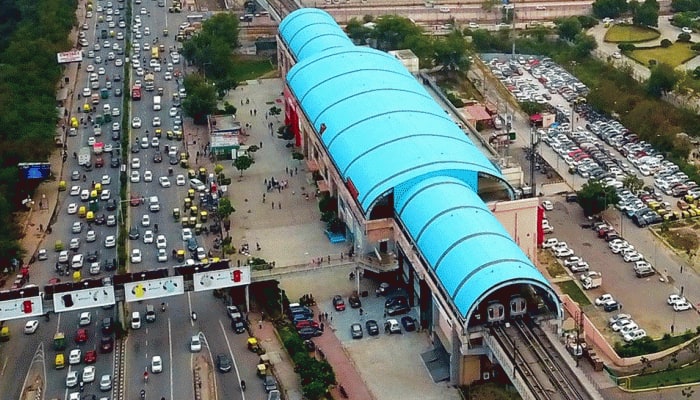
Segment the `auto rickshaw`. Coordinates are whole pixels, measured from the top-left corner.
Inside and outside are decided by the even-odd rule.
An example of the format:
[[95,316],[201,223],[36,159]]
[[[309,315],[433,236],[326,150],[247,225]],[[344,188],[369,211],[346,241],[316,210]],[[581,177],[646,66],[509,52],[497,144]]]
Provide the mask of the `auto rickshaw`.
[[189,218],[185,216],[181,220],[181,226],[182,228],[186,228],[189,227]]
[[203,228],[201,223],[196,223],[194,227],[194,232],[196,235],[200,235],[202,232],[202,230]]
[[[109,90],[105,88],[102,88],[100,91],[101,98],[104,99],[108,99],[109,97]],[[111,114],[110,115],[111,117]]]
[[96,183],[94,189],[98,194],[101,194],[102,192],[102,184],[100,183]]
[[184,249],[178,249],[176,252],[176,260],[179,262],[183,262],[185,259],[186,254]]
[[189,162],[186,156],[186,153],[181,153],[180,158],[180,167],[183,168],[188,168],[189,166]]
[[63,251],[64,249],[64,245],[62,241],[60,240],[56,240],[54,246],[54,250],[57,252]]
[[247,346],[250,351],[255,353],[259,353],[261,352],[261,348],[256,337],[249,337],[247,340]]
[[196,177],[196,173],[195,173],[194,169],[189,169],[188,172],[188,178],[191,179],[195,178]]
[[180,209],[178,208],[174,208],[172,212],[173,217],[176,222],[179,221],[180,217]]
[[97,199],[99,195],[97,190],[92,190],[90,193],[90,199],[95,199],[95,200]]
[[195,190],[193,189],[188,189],[188,198],[193,199],[195,198]]
[[170,34],[169,33],[168,29],[164,29],[163,32],[163,36],[166,37]]
[[95,199],[88,201],[88,208],[90,211],[97,212],[99,209],[99,204],[97,200]]
[[192,205],[192,199],[188,197],[184,199],[184,208],[185,210],[189,210]]
[[182,141],[183,139],[183,135],[182,131],[174,131],[174,135],[176,140],[178,141]]
[[10,331],[8,326],[2,326],[4,327],[0,328],[0,341],[5,342],[10,340]]
[[75,283],[76,283],[80,282],[82,278],[81,273],[80,271],[74,271],[72,275],[73,281]]
[[154,133],[156,137],[161,138],[162,136],[162,129],[160,128],[156,128]]
[[[91,107],[88,103],[85,103],[82,108],[84,113],[88,113],[91,112],[92,108]],[[77,128],[79,126],[77,125],[73,125],[73,127]],[[73,117],[76,121],[77,123],[77,118]]]
[[80,206],[78,212],[78,214],[80,218],[84,218],[86,216],[87,210],[85,206]]
[[63,369],[65,366],[65,357],[63,353],[57,353],[55,357],[55,369]]
[[202,182],[206,182],[207,180],[207,169],[203,167],[200,167],[199,170],[199,178]]
[[[79,126],[79,121],[77,117],[71,117],[70,123],[72,128],[78,128]],[[89,108],[90,106],[86,104],[88,107]]]
[[63,332],[58,332],[54,335],[53,342],[53,348],[58,351],[66,349],[65,336]]
[[196,228],[197,222],[197,218],[195,217],[189,217],[189,222],[188,226],[191,228]]
[[256,369],[258,377],[263,378],[268,374],[268,366],[265,364],[258,364]]
[[174,135],[172,130],[168,130],[167,129],[166,134],[167,139],[172,140],[174,139]]
[[66,191],[67,189],[67,185],[66,181],[62,180],[59,182],[58,191]]
[[207,222],[208,218],[208,212],[206,211],[200,211],[200,222],[205,223],[203,222]]
[[86,218],[87,222],[93,222],[95,218],[95,215],[93,211],[88,211],[86,214]]
[[198,213],[198,207],[196,205],[192,205],[190,208],[190,215],[191,217],[195,217],[195,221]]

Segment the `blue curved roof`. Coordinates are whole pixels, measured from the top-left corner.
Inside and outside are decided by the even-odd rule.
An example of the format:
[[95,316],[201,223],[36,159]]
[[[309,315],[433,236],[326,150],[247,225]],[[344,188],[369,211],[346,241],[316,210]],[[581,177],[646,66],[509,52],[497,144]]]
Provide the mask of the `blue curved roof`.
[[324,11],[312,8],[301,8],[289,14],[282,22],[279,27],[280,36],[285,42],[298,62],[309,56],[317,54],[325,50],[337,47],[351,47],[355,45],[352,42],[341,28],[337,24],[331,15]]
[[398,215],[445,291],[463,316],[467,316],[472,308],[488,293],[503,285],[518,283],[531,283],[551,290],[549,283],[531,262],[475,192],[466,184],[457,178],[439,176],[423,180],[404,192],[399,198],[395,198],[395,208]]
[[346,180],[350,178],[359,193],[358,200],[366,213],[378,198],[398,185],[421,176],[427,176],[447,170],[459,171],[473,177],[465,179],[474,182],[479,171],[502,179],[501,173],[473,143],[397,59],[386,53],[369,48],[353,46],[329,49],[297,63],[287,74],[287,83],[317,132],[325,125],[321,139],[331,155],[341,176]]

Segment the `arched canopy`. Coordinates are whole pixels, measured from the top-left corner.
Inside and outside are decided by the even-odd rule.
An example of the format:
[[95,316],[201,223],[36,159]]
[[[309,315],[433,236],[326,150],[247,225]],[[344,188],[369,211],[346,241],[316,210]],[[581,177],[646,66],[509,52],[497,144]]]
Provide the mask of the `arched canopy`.
[[282,22],[279,27],[279,32],[280,36],[287,46],[298,62],[306,58],[320,53],[331,48],[342,47],[350,47],[354,46],[352,42],[337,24],[331,15],[322,10],[311,8],[301,8],[288,15]]

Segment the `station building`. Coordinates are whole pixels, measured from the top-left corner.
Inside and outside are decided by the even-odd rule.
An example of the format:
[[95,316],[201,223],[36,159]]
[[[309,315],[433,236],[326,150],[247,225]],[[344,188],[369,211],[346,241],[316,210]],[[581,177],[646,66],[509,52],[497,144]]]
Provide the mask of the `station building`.
[[423,358],[434,380],[460,385],[487,379],[499,371],[483,341],[484,330],[491,324],[528,314],[561,322],[561,307],[552,286],[536,267],[538,199],[515,199],[515,192],[497,165],[485,155],[394,55],[354,44],[329,14],[319,9],[304,8],[289,14],[280,25],[277,37],[279,69],[284,79],[285,124],[293,131],[295,148],[303,155],[320,194],[327,194],[337,203],[338,215],[345,226],[344,236],[362,269],[394,276],[394,284],[406,289],[411,307],[417,310],[420,326],[429,333],[435,348]]

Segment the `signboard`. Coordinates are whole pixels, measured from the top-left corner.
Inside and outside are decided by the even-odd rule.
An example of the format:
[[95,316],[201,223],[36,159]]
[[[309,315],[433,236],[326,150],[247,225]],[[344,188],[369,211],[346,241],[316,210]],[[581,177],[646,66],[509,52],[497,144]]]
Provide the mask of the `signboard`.
[[81,62],[83,59],[83,54],[81,50],[70,50],[72,51],[57,53],[57,61],[59,64],[77,62]]
[[124,283],[125,302],[131,302],[184,294],[184,276],[169,277],[145,280],[144,281]]
[[49,178],[50,174],[50,163],[19,163],[18,168],[20,169],[21,177],[26,180],[31,180],[38,179],[43,180]]
[[201,272],[197,272],[193,274],[194,291],[196,292],[245,285],[251,284],[251,277],[250,266],[243,266],[239,268],[234,268]]
[[71,311],[104,306],[110,306],[115,304],[114,286],[103,286],[76,290],[65,292],[53,293],[54,312],[60,312]]
[[39,316],[44,314],[41,297],[38,295],[27,297],[21,297],[14,299],[0,301],[0,320],[8,320],[24,318],[35,316]]

